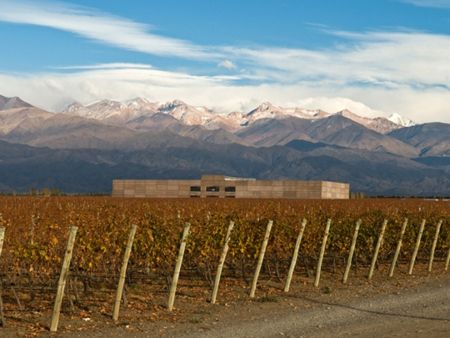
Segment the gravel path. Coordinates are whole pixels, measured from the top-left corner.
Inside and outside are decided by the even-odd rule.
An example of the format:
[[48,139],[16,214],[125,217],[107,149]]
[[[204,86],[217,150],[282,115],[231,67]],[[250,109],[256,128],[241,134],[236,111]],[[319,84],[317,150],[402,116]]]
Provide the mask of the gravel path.
[[[94,318],[95,327],[70,332],[61,328],[56,337],[107,337],[111,338],[150,337],[247,337],[302,337],[306,338],[325,337],[403,337],[450,338],[450,277],[447,273],[437,276],[409,277],[409,283],[405,285],[405,280],[386,280],[383,286],[374,287],[364,283],[330,291],[312,289],[305,287],[288,294],[279,293],[270,297],[264,297],[261,292],[255,301],[247,300],[228,304],[223,302],[215,306],[206,303],[187,312],[175,314],[176,320],[137,321],[117,325]],[[15,337],[24,335],[13,328],[0,329],[0,337]],[[75,328],[81,328],[79,317],[71,322],[66,317],[63,322],[66,329],[70,323]],[[52,336],[48,332],[40,332],[44,336]],[[181,297],[177,304],[183,309]]]
[[347,303],[340,303],[324,302],[313,299],[300,298],[300,300],[312,303],[314,306],[310,309],[300,309],[287,312],[283,310],[270,313],[253,321],[244,320],[240,322],[231,323],[227,326],[221,325],[203,332],[190,330],[188,334],[179,332],[168,333],[169,336],[188,337],[330,337],[450,337],[450,284],[423,288],[405,293],[385,295],[367,300],[361,299]]

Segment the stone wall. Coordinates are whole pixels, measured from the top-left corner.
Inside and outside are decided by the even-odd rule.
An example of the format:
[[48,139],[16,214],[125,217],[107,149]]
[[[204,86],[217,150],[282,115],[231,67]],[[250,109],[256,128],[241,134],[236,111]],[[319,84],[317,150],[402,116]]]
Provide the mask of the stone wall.
[[325,199],[349,199],[350,191],[350,185],[345,183],[322,181],[322,198]]
[[236,183],[236,198],[277,198],[300,199],[321,199],[321,182],[312,181],[280,180],[255,180],[257,181],[239,182]]
[[349,199],[349,185],[344,183],[320,181],[278,180],[262,180],[231,178],[218,175],[205,175],[199,180],[113,180],[113,197],[120,197],[175,198],[205,197],[210,198],[214,197],[221,198],[274,198],[297,199]]
[[200,180],[113,180],[113,190],[112,197],[133,197],[166,198],[181,198],[190,197],[190,190],[191,186],[200,186]]

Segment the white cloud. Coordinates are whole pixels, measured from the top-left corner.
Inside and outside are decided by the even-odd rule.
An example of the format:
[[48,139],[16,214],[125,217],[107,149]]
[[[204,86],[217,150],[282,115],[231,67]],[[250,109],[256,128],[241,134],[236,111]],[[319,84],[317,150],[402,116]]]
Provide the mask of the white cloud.
[[[152,33],[150,27],[127,19],[96,12],[82,7],[75,7],[56,2],[39,1],[39,3],[22,0],[14,1],[0,0],[0,20],[18,23],[38,25],[69,31],[91,39],[120,47],[158,55],[164,55],[195,59],[221,60],[217,66],[230,70],[235,70],[237,61],[247,69],[245,75],[261,81],[272,81],[292,84],[318,81],[338,85],[352,85],[356,83],[391,88],[406,85],[414,87],[450,87],[450,36],[411,31],[395,32],[364,32],[360,33],[324,30],[324,33],[331,34],[342,40],[340,45],[335,45],[318,50],[296,49],[262,46],[258,48],[249,48],[201,46],[189,42],[161,36]],[[443,0],[435,2],[443,4]]]
[[126,100],[138,96],[146,97],[159,101],[159,96],[170,98],[186,98],[182,93],[185,89],[187,93],[198,91],[202,92],[204,88],[224,85],[237,78],[222,76],[197,76],[184,73],[163,71],[142,65],[123,67],[117,67],[116,63],[110,67],[106,64],[82,67],[68,72],[61,72],[30,74],[0,74],[0,93],[10,97],[19,92],[22,98],[37,106],[54,111],[62,109],[65,105],[74,101],[85,103],[105,98],[113,98],[119,100]]
[[251,69],[254,73],[279,82],[292,83],[303,81],[313,82],[317,81],[345,85],[359,83],[363,85],[383,86],[389,88],[407,85],[413,87],[450,87],[450,36],[415,32],[370,32],[364,33],[332,32],[335,35],[348,40],[337,47],[320,50],[270,48],[250,49],[230,47],[226,50],[252,65]]
[[292,105],[303,107],[309,109],[315,109],[319,108],[325,111],[330,112],[334,112],[341,111],[346,109],[351,111],[361,116],[371,117],[378,116],[384,116],[387,114],[386,112],[374,110],[363,103],[341,97],[309,97],[311,98],[301,99],[291,104]]
[[190,59],[201,59],[218,58],[218,55],[201,47],[186,41],[154,34],[150,26],[123,18],[102,13],[83,7],[64,4],[59,2],[16,0],[12,1],[6,0],[0,0],[0,21],[41,26],[67,31],[102,43],[135,51],[157,55],[172,56]]
[[101,64],[87,65],[61,66],[55,67],[51,67],[52,69],[63,70],[85,70],[108,69],[150,69],[153,67],[150,65],[145,64],[127,63],[105,63]]
[[313,86],[309,83],[282,84],[278,83],[239,84],[233,77],[211,76],[198,76],[143,67],[113,68],[104,67],[103,69],[74,70],[69,72],[26,75],[10,74],[0,74],[0,93],[7,96],[13,96],[19,93],[22,98],[38,106],[54,111],[59,111],[73,101],[88,103],[106,98],[122,101],[139,96],[158,102],[179,99],[195,105],[205,105],[220,112],[241,111],[249,111],[262,102],[269,101],[282,106],[303,106],[309,108],[321,108],[331,112],[347,108],[368,116],[385,115],[397,112],[418,122],[441,121],[450,123],[450,116],[448,112],[448,102],[450,102],[450,91],[442,89],[419,89],[408,86],[399,86],[395,88],[350,86],[337,86],[323,82]]
[[[204,104],[224,111],[249,109],[263,101],[272,101],[277,104],[307,104],[301,99],[313,97],[315,103],[323,105],[322,109],[331,110],[352,109],[349,102],[337,98],[347,98],[369,105],[368,110],[361,106],[352,107],[373,115],[375,111],[398,112],[418,121],[430,121],[437,120],[450,122],[448,107],[450,90],[450,36],[413,31],[384,31],[360,32],[332,31],[320,28],[326,34],[333,34],[339,43],[320,49],[283,48],[270,46],[246,48],[231,46],[202,46],[189,42],[155,34],[150,26],[82,7],[76,7],[56,2],[41,1],[37,2],[0,0],[0,21],[43,26],[71,32],[93,40],[118,47],[151,54],[193,59],[217,63],[218,67],[226,69],[226,75],[196,76],[193,69],[184,73],[167,70],[163,71],[144,64],[116,63],[59,67],[54,72],[39,74],[0,74],[0,94],[23,97],[33,103],[52,110],[58,109],[73,100],[85,102],[106,98],[123,100],[139,96],[143,96],[159,101],[177,98],[196,104]],[[417,4],[443,7],[448,1],[406,0]]]
[[222,60],[218,65],[218,67],[223,68],[230,70],[236,69],[237,68],[235,64],[232,61],[228,60]]

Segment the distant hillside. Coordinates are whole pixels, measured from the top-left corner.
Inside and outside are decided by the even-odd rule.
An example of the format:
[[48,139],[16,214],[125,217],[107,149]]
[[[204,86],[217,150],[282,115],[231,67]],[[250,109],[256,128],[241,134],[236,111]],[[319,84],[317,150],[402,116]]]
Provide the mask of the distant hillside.
[[1,97],[0,120],[0,160],[0,191],[26,191],[32,188],[54,187],[69,192],[110,192],[113,178],[194,178],[203,174],[214,173],[245,177],[270,178],[316,179],[349,182],[353,190],[372,195],[450,195],[450,166],[446,160],[450,153],[450,125],[441,123],[415,125],[407,119],[396,116],[391,120],[383,118],[371,119],[359,116],[347,110],[331,114],[318,109],[284,108],[265,103],[247,113],[217,114],[205,107],[194,107],[178,100],[160,105],[140,98],[123,103],[105,100],[87,106],[72,104],[64,113],[51,113],[32,106],[18,98]]
[[1,95],[0,96],[0,110],[12,109],[17,108],[27,108],[32,107],[30,104],[24,101],[17,97],[8,98]]
[[390,133],[390,136],[394,137],[403,142],[412,145],[419,151],[421,156],[450,156],[450,124],[440,123],[429,123],[396,130]]
[[217,145],[198,142],[164,146],[159,145],[136,151],[117,151],[111,150],[77,149],[68,150],[60,149],[38,148],[22,145],[0,142],[0,190],[5,191],[28,191],[32,188],[58,188],[63,191],[80,193],[97,192],[111,192],[111,181],[116,178],[142,179],[171,178],[197,178],[204,174],[213,173],[244,177],[267,178],[291,178],[312,180],[321,179],[350,182],[353,191],[360,191],[372,195],[447,195],[450,190],[450,172],[411,160],[387,154],[350,149],[340,149],[333,146],[322,145],[301,150],[296,143],[265,148],[256,148],[237,145]]

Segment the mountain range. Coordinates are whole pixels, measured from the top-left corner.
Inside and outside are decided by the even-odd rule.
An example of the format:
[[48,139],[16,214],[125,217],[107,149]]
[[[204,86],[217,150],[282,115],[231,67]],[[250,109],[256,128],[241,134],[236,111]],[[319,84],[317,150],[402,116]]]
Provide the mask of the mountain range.
[[235,176],[262,178],[322,179],[349,182],[353,190],[372,195],[450,195],[450,125],[442,123],[417,124],[397,114],[388,117],[368,118],[347,110],[329,113],[319,109],[312,110],[299,107],[284,108],[267,102],[248,112],[219,113],[205,107],[193,106],[178,100],[166,103],[152,102],[141,97],[124,102],[104,100],[88,105],[73,103],[61,112],[54,113],[37,108],[17,97],[9,98],[0,95],[0,191],[26,191],[32,188],[55,187],[67,192],[110,192],[113,178],[193,178],[205,173],[219,173]]
[[[295,107],[287,108],[276,106],[267,101],[249,112],[218,113],[203,106],[192,106],[178,100],[161,104],[156,102],[151,102],[142,98],[137,98],[124,103],[108,100],[104,100],[84,106],[78,103],[71,104],[61,113],[95,119],[107,123],[117,125],[125,125],[133,128],[137,122],[141,123],[156,114],[161,114],[172,117],[181,123],[187,125],[199,125],[209,129],[222,129],[233,132],[262,119],[284,119],[288,117],[311,120],[319,120],[334,115],[319,109],[313,110]],[[414,122],[397,114],[393,114],[388,118],[381,117],[373,119],[359,116],[347,110],[343,110],[334,114],[343,116],[380,133],[386,133],[399,128],[413,126]]]

